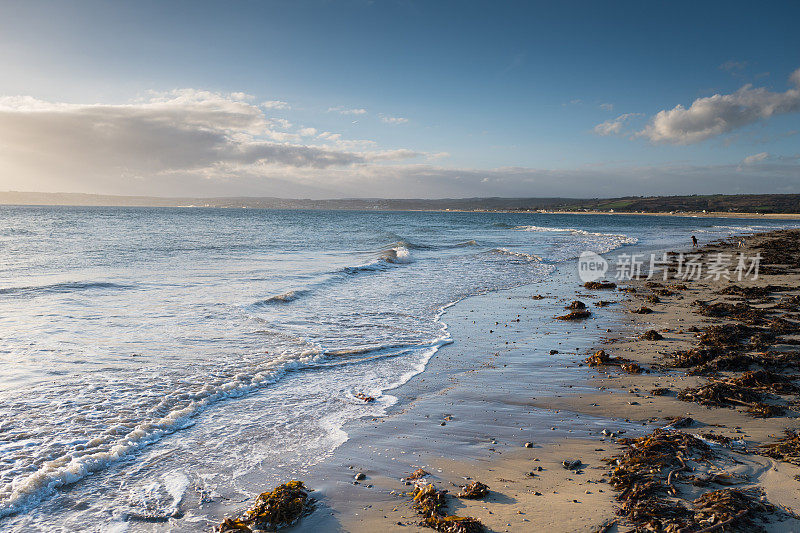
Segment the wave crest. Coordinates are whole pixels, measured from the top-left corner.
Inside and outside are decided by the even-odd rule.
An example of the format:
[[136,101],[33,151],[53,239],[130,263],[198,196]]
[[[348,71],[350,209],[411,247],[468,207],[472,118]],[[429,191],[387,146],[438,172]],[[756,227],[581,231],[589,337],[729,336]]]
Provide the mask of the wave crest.
[[257,302],[256,305],[268,305],[289,303],[298,299],[310,292],[306,290],[291,290],[284,293],[278,294]]

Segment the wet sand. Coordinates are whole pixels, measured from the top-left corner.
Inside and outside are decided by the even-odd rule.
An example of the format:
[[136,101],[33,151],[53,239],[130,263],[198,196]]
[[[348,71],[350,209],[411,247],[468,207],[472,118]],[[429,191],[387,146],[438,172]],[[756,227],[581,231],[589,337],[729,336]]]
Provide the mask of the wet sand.
[[[715,378],[738,376],[743,371],[688,375],[687,369],[666,367],[672,354],[698,346],[698,331],[732,319],[701,316],[691,301],[745,303],[762,308],[799,292],[796,266],[775,268],[757,281],[736,283],[743,286],[779,285],[796,289],[754,299],[718,294],[730,282],[707,280],[686,282],[687,289],[670,291],[647,287],[644,281],[629,282],[636,292],[612,290],[590,291],[581,287],[573,265],[564,265],[550,281],[468,299],[450,309],[445,316],[455,343],[440,350],[424,372],[396,391],[400,408],[379,419],[361,421],[346,428],[351,438],[305,480],[317,499],[317,509],[292,529],[298,531],[433,531],[422,526],[408,494],[414,485],[401,479],[420,467],[431,474],[425,480],[447,491],[448,513],[478,518],[489,531],[629,531],[637,525],[618,513],[620,493],[608,483],[611,468],[605,460],[630,448],[620,437],[639,437],[669,424],[673,418],[692,417],[693,423],[680,431],[693,435],[712,433],[735,439],[727,448],[709,440],[714,459],[692,465],[692,475],[678,474],[668,482],[677,487],[673,500],[686,503],[711,490],[729,487],[763,489],[766,500],[779,508],[763,526],[769,531],[800,531],[800,521],[779,509],[800,510],[799,466],[747,451],[774,440],[787,427],[798,428],[796,405],[789,403],[784,415],[757,419],[740,406],[710,407],[677,399],[677,392]],[[645,373],[628,375],[617,366],[587,367],[582,361],[599,349],[640,364]],[[593,316],[585,321],[564,322],[553,320],[573,298],[585,302]],[[460,486],[477,479],[491,488],[484,499],[468,500],[454,497]],[[723,472],[734,485],[712,482],[698,485],[698,478]],[[773,350],[796,351],[797,346],[773,343],[749,351]],[[651,328],[661,332],[663,340],[643,341],[639,336]],[[565,285],[574,287],[574,297],[558,299]],[[726,245],[709,251],[755,252]],[[652,314],[635,314],[630,311],[645,305],[653,309]],[[660,304],[645,301],[654,291],[661,291]],[[618,302],[599,309],[593,304],[601,299]],[[577,469],[564,469],[564,461],[581,461]],[[649,394],[655,388],[669,388],[665,395]],[[796,309],[786,317],[792,324],[797,317]],[[779,338],[796,339],[795,331]],[[747,242],[758,245],[759,237]]]

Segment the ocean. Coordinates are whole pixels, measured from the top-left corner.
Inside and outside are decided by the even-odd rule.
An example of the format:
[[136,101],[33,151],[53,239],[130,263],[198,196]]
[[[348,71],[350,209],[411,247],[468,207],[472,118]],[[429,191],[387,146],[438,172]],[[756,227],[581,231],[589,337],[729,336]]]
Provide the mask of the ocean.
[[[467,297],[543,280],[587,250],[605,254],[626,249],[653,250],[687,245],[694,233],[701,241],[798,224],[782,221],[676,217],[573,215],[514,213],[295,211],[239,209],[0,206],[0,530],[70,531],[91,525],[94,530],[168,529],[172,518],[188,523],[204,518],[193,502],[219,498],[235,501],[251,496],[242,481],[259,475],[265,488],[308,470],[347,440],[346,424],[362,417],[377,417],[398,406],[392,390],[414,378],[441,347],[454,342],[447,329],[447,307]],[[357,395],[374,396],[375,402],[364,403]]]

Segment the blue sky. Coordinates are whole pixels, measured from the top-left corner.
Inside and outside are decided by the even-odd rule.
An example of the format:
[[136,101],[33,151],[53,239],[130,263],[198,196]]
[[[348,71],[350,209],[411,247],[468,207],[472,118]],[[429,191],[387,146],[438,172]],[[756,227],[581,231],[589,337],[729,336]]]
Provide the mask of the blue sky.
[[800,192],[800,76],[789,79],[800,66],[800,4],[793,2],[612,2],[368,2],[364,1],[208,2],[29,2],[0,2],[0,189],[166,195],[391,196],[589,196],[726,192]]

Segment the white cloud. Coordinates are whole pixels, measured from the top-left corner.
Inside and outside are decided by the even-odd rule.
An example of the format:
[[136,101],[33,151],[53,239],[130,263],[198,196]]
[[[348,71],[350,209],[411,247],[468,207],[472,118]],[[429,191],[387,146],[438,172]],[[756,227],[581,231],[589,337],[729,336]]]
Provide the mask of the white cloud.
[[612,111],[614,108],[614,104],[610,103],[602,103],[598,105],[600,108],[608,111]]
[[784,114],[800,112],[800,68],[790,75],[790,81],[795,86],[784,92],[772,92],[764,88],[754,88],[750,85],[746,85],[732,94],[719,94],[695,100],[688,109],[680,105],[672,109],[660,111],[638,135],[657,143],[692,144],[717,136],[722,135],[770,117]]
[[622,133],[622,128],[629,119],[642,115],[639,113],[625,113],[613,119],[608,120],[595,126],[593,130],[595,134],[603,136],[617,135]]
[[326,131],[325,132],[319,133],[317,136],[318,138],[331,141],[336,141],[340,139],[341,138],[341,134],[334,133]]
[[287,102],[283,101],[275,100],[271,100],[273,101],[268,101],[262,102],[261,106],[266,109],[283,110],[288,110],[292,108]]
[[382,122],[390,124],[404,124],[409,122],[408,118],[398,117],[382,116],[381,118]]
[[304,137],[311,136],[315,136],[318,132],[319,131],[315,128],[311,127],[303,127],[305,128],[301,128],[298,132],[299,135]]
[[331,107],[326,111],[331,112],[335,112],[344,115],[363,115],[367,113],[367,110],[362,108],[346,108],[342,106],[338,106],[334,107]]
[[762,152],[749,156],[745,157],[741,163],[745,165],[749,165],[757,163],[765,160],[769,158],[770,154],[766,152]]

